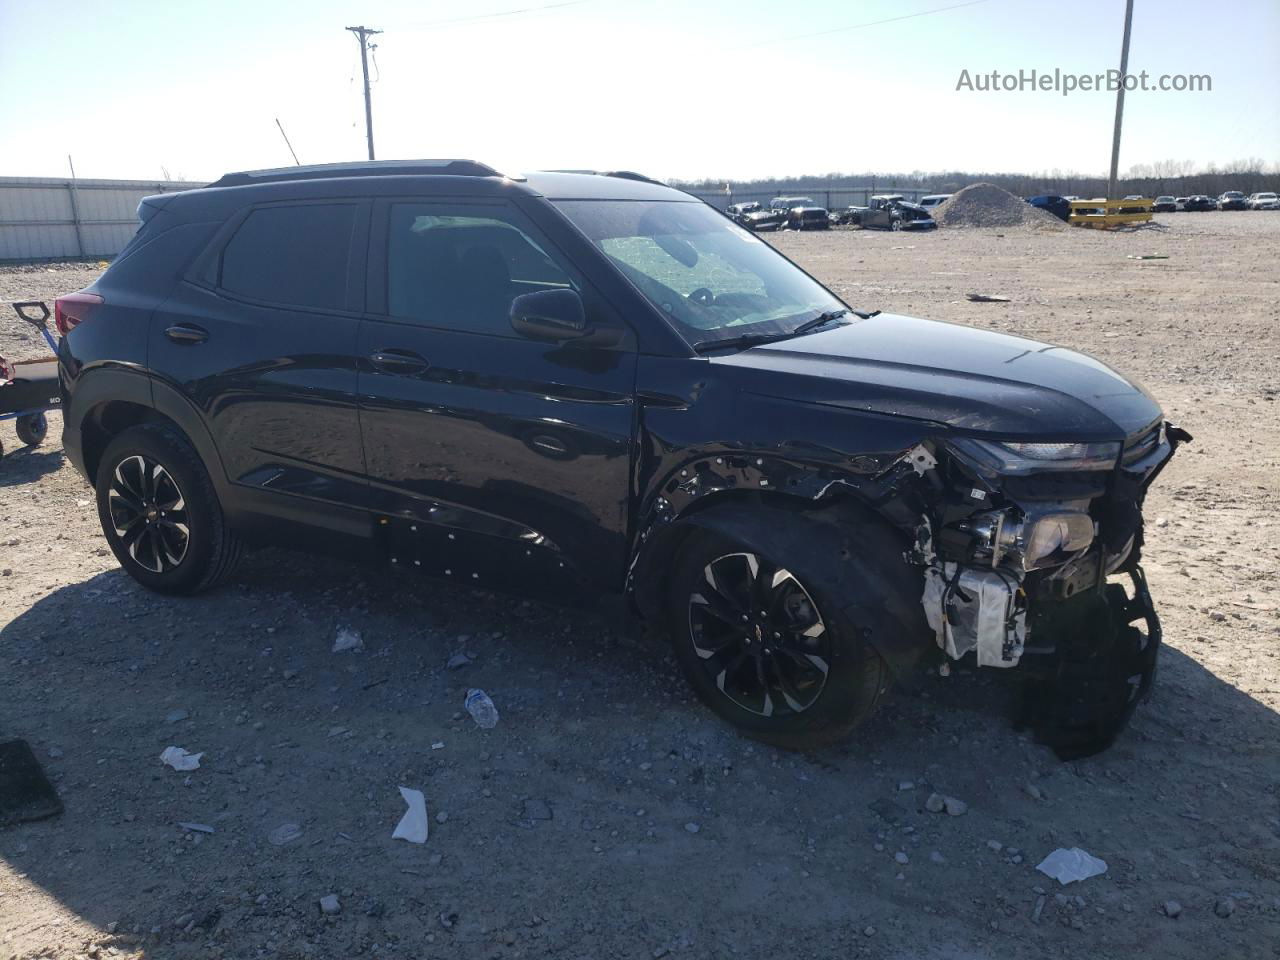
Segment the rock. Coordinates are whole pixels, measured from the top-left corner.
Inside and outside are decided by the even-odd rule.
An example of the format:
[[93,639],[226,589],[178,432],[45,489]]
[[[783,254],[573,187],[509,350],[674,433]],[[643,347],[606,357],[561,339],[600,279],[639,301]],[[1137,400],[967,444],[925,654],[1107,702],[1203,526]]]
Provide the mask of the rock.
[[337,895],[331,894],[320,898],[319,903],[319,908],[323,915],[338,915],[341,911],[341,905]]
[[170,725],[178,723],[189,718],[189,711],[180,708],[172,711],[165,716],[164,723]]
[[1003,850],[1003,845],[1000,841],[992,839],[987,841],[986,846],[991,850],[998,853]]
[[1236,905],[1234,899],[1230,897],[1226,897],[1217,901],[1214,908],[1214,913],[1219,917],[1224,919],[1228,918],[1234,913]]
[[699,824],[695,822],[689,822],[684,825],[684,829],[691,834],[697,834],[701,829]]
[[1023,788],[1025,793],[1032,798],[1036,800],[1043,800],[1044,796],[1043,792],[1036,784],[1028,783]]
[[440,811],[435,815],[436,822],[440,824],[444,824],[448,819],[448,813],[445,811]]
[[385,907],[381,902],[375,899],[372,899],[366,902],[364,910],[366,916],[373,918],[382,918],[385,914]]
[[963,801],[953,797],[944,797],[944,804],[946,813],[951,816],[960,816],[966,814],[968,809],[967,804]]
[[1166,916],[1170,918],[1176,918],[1182,913],[1182,907],[1180,903],[1175,900],[1168,900],[1163,905],[1163,911]]
[[465,653],[461,652],[455,654],[450,657],[446,664],[446,669],[451,670],[457,670],[462,668],[473,662],[473,658]]
[[863,929],[864,936],[869,937],[875,936],[876,931],[876,927],[869,925]]
[[898,785],[898,791],[907,791],[915,788],[915,783],[912,781],[900,781]]
[[544,801],[537,799],[530,799],[525,801],[522,815],[525,820],[541,820],[548,821],[553,819],[553,814],[549,805]]
[[945,809],[945,798],[941,795],[935,792],[930,794],[925,804],[926,810],[933,813],[942,813]]
[[51,747],[48,751],[48,756],[53,759],[57,759],[63,757],[63,751],[57,747]]
[[457,912],[452,910],[445,910],[439,914],[439,922],[442,928],[447,930],[452,928],[457,923],[459,916]]
[[897,863],[904,865],[909,864],[909,857],[904,851],[900,851],[895,854],[894,858]]
[[930,861],[936,864],[944,864],[947,862],[945,856],[938,851],[935,850],[930,853]]

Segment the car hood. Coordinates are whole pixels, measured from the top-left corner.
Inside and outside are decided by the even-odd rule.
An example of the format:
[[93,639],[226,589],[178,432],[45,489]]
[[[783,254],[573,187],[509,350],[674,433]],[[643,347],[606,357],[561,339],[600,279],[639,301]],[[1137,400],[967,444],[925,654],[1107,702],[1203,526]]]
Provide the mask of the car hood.
[[1162,414],[1158,405],[1144,389],[1096,359],[1074,351],[1028,339],[953,324],[896,315],[880,314],[842,326],[713,358],[712,362],[743,375],[740,389],[793,400],[937,422],[968,434],[1050,440],[1121,439],[1147,427]]

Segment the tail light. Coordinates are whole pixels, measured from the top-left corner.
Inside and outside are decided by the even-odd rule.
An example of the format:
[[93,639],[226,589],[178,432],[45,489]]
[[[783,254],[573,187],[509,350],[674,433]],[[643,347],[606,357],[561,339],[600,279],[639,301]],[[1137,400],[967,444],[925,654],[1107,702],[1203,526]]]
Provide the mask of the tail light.
[[65,295],[55,300],[55,327],[60,334],[65,335],[73,328],[90,317],[96,307],[104,303],[104,299],[99,295],[86,292],[78,292]]

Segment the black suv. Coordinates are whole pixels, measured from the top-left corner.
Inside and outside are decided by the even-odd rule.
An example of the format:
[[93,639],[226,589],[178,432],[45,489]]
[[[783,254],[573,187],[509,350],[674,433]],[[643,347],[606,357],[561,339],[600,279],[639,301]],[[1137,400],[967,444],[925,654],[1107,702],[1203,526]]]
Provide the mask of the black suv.
[[585,603],[611,597],[671,635],[676,655],[700,696],[723,717],[771,742],[802,746],[840,738],[868,715],[896,677],[909,679],[922,659],[1018,669],[1030,685],[1026,721],[1065,756],[1100,750],[1113,739],[1153,680],[1160,630],[1140,570],[1143,493],[1184,436],[1143,390],[1088,356],[989,331],[852,309],[769,246],[696,198],[633,174],[542,173],[511,179],[473,161],[419,161],[234,173],[205,188],[145,199],[136,237],[94,285],[57,302],[66,453],[95,487],[104,535],[123,567],[147,588],[181,594],[207,589],[229,574],[244,544],[278,544],[365,555],[469,585]]

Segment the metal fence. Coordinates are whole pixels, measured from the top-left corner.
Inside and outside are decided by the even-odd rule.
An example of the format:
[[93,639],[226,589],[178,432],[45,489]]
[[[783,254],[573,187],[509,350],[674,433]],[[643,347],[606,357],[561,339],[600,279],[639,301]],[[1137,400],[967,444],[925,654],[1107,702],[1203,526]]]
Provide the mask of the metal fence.
[[0,261],[34,261],[38,260],[113,257],[127,244],[137,227],[136,209],[140,200],[148,195],[196,188],[204,184],[184,182],[10,177],[0,179]]
[[833,188],[821,187],[799,188],[789,188],[784,192],[775,191],[765,192],[733,192],[727,194],[721,191],[688,190],[688,192],[723,211],[731,204],[755,201],[767,206],[773,198],[781,196],[808,197],[818,205],[830,210],[837,210],[852,205],[866,206],[869,198],[874,195],[900,195],[913,202],[924,196],[944,191],[912,188],[902,188],[891,185],[872,184],[864,186]]

